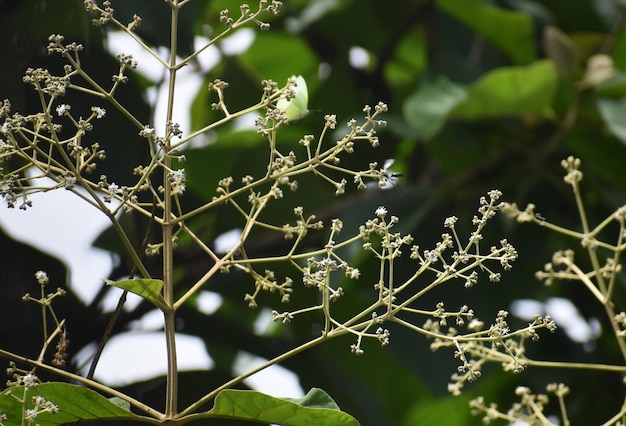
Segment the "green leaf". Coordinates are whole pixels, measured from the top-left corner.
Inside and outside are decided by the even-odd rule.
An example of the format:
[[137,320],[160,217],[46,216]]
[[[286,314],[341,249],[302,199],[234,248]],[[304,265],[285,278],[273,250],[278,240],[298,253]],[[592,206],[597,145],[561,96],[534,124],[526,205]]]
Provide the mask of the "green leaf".
[[121,398],[117,397],[113,397],[108,399],[110,402],[128,411],[130,411],[130,403],[127,401]]
[[438,0],[437,4],[443,10],[483,36],[487,40],[502,50],[517,64],[527,64],[536,58],[534,46],[533,31],[533,25],[531,16],[525,13],[505,10],[488,5],[484,0]]
[[421,426],[440,425],[444,422],[446,426],[463,426],[468,424],[472,424],[473,416],[468,408],[471,397],[464,394],[460,397],[452,396],[437,398],[430,398],[419,401],[418,400],[408,413],[402,424],[407,426],[417,424]]
[[135,279],[119,281],[115,281],[104,279],[107,285],[111,285],[138,295],[149,301],[158,307],[164,307],[165,301],[161,294],[161,290],[164,284],[162,280],[154,279]]
[[[317,59],[315,54],[304,39],[296,35],[274,31],[267,33],[257,33],[254,42],[250,48],[238,58],[247,65],[248,71],[262,78],[276,80],[280,85],[284,84],[291,75],[309,75],[317,66]],[[290,66],[285,68],[285,62],[288,58]]]
[[[117,403],[113,402],[90,389],[72,384],[55,382],[41,384],[26,391],[23,386],[5,389],[0,396],[0,412],[7,416],[7,420],[2,423],[6,426],[22,426],[22,404],[18,399],[25,400],[25,409],[33,409],[32,396],[39,396],[58,407],[58,412],[54,414],[47,412],[42,412],[37,415],[34,423],[45,426],[75,423],[80,421],[97,420],[139,420],[138,416],[123,408]],[[13,396],[8,396],[9,392]]]
[[626,96],[626,73],[622,71],[616,70],[614,75],[610,78],[601,82],[594,86],[594,90],[598,95],[610,97],[622,97]]
[[422,137],[427,140],[430,139],[438,133],[445,123],[451,111],[467,98],[467,93],[464,88],[451,82],[446,78],[442,76],[433,83],[424,85],[416,92],[408,98],[403,106],[403,110],[404,116],[410,126],[417,130]]
[[626,143],[626,122],[624,119],[626,112],[626,99],[614,99],[602,98],[597,101],[598,110],[604,121],[611,133],[625,143]]
[[525,67],[505,67],[497,69],[486,74],[469,88],[467,101],[459,105],[452,114],[456,117],[466,119],[478,119],[529,114],[536,114],[546,117],[552,117],[554,113],[552,107],[558,84],[558,77],[553,62],[546,60],[542,60]]
[[407,33],[397,44],[393,55],[384,66],[384,74],[386,79],[392,86],[413,84],[418,76],[423,72],[427,65],[427,43],[422,32],[415,28]]
[[359,425],[355,418],[346,413],[341,411],[332,398],[321,389],[313,388],[302,399],[285,399],[277,398],[254,391],[242,390],[226,390],[219,393],[215,401],[215,406],[207,413],[212,415],[279,424],[287,426],[310,425],[314,424],[320,426]]

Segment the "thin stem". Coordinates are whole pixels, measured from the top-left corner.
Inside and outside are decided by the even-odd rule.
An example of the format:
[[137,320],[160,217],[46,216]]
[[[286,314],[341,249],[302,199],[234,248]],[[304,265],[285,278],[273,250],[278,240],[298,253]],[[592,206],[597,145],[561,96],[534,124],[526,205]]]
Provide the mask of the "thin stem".
[[47,314],[46,312],[47,308],[45,292],[45,288],[43,284],[40,284],[40,291],[41,309],[43,329],[43,339],[44,345],[45,345],[48,339],[47,318]]
[[[617,250],[614,254],[613,261],[613,267],[611,273],[611,277],[609,283],[609,287],[606,296],[607,300],[611,300],[615,286],[617,277],[618,267],[620,260],[621,250]],[[621,246],[624,238],[624,231],[625,233],[624,224],[624,220],[620,217],[619,221],[620,227],[618,235],[617,247]]]
[[[173,228],[172,219],[172,204],[173,200],[169,178],[167,171],[171,169],[171,144],[169,136],[165,141],[163,164],[164,168],[163,181],[164,190],[162,235],[163,247],[163,279],[164,283],[163,294],[167,308],[164,312],[164,326],[167,351],[166,406],[165,414],[169,418],[175,417],[177,410],[178,388],[178,375],[176,345],[176,340],[174,296]],[[177,2],[175,0],[171,7],[171,28],[168,101],[166,127],[172,123],[176,77],[177,72],[176,65],[178,14]],[[169,130],[165,128],[165,134],[169,134]]]
[[567,410],[565,404],[564,398],[562,394],[558,394],[559,408],[560,408],[561,416],[562,417],[564,426],[570,426],[570,422],[568,417]]
[[561,362],[539,361],[526,359],[525,362],[528,366],[557,369],[578,369],[582,370],[605,371],[624,373],[626,372],[626,366],[603,364],[581,363],[565,362]]
[[80,64],[70,55],[66,54],[65,56],[72,66],[74,67],[81,77],[85,79],[91,86],[95,88],[98,93],[100,93],[99,97],[106,99],[138,128],[140,129],[144,126],[140,121],[121,104],[117,100],[114,96],[103,88],[82,69]]
[[65,320],[62,320],[57,326],[50,336],[47,338],[43,345],[38,358],[37,361],[39,362],[43,362],[44,357],[48,347],[53,341],[57,334],[61,333],[65,323]]
[[[600,303],[605,304],[607,300],[602,293],[589,278],[577,265],[565,257],[562,257],[561,261],[575,272],[577,278],[581,281]],[[600,276],[601,274],[597,272],[596,277]]]
[[237,118],[258,110],[269,104],[269,101],[264,101],[256,104],[240,111],[227,115],[221,119],[210,124],[186,136],[184,136],[176,142],[171,144],[171,148],[175,149],[187,143],[195,138],[200,135],[205,133],[211,129],[216,128]]
[[[261,8],[251,15],[245,17],[241,16],[231,25],[217,35],[202,47],[196,50],[186,58],[184,58],[178,66],[179,68],[187,64],[208,48],[213,45],[221,39],[226,37],[237,29],[256,19],[258,15],[266,10]],[[189,0],[183,0],[176,2],[172,2],[176,5],[174,7],[180,8],[186,4]]]

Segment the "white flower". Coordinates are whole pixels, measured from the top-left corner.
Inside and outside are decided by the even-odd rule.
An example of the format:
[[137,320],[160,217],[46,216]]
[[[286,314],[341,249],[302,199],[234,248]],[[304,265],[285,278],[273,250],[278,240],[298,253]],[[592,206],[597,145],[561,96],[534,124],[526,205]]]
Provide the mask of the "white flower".
[[104,108],[98,107],[92,107],[91,109],[96,115],[96,119],[100,119],[104,117],[106,113],[106,111]]
[[179,169],[177,170],[171,171],[169,174],[170,181],[174,184],[179,184],[183,183],[184,184],[186,180],[185,171],[184,169]]
[[30,373],[28,373],[22,377],[22,381],[25,387],[28,388],[36,387],[38,384],[38,380],[36,376]]
[[35,273],[35,277],[40,284],[47,284],[48,282],[48,277],[46,272],[40,270]]
[[143,137],[149,137],[154,135],[155,131],[155,130],[148,125],[144,125],[143,129],[139,132],[139,135]]
[[375,211],[375,215],[380,218],[384,218],[388,211],[387,210],[384,206],[379,206]]
[[455,223],[459,220],[458,219],[456,216],[451,216],[447,218],[446,218],[444,222],[444,226],[448,228],[454,228]]
[[109,193],[114,194],[116,194],[120,192],[119,186],[117,185],[118,184],[113,183],[109,184],[108,189]]
[[56,111],[59,116],[63,116],[67,114],[70,111],[71,107],[70,105],[65,104],[61,104],[56,107]]

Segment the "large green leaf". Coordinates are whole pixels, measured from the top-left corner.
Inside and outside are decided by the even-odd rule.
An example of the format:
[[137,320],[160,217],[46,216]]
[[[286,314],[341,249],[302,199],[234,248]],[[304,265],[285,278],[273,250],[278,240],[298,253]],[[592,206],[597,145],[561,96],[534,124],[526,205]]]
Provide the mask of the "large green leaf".
[[430,139],[441,130],[451,111],[461,103],[467,99],[467,92],[463,87],[453,83],[446,78],[442,76],[432,83],[423,85],[420,89],[408,98],[403,106],[403,111],[406,121],[425,139]]
[[215,401],[215,406],[207,413],[212,415],[249,420],[253,421],[274,423],[287,426],[310,425],[314,424],[320,426],[358,425],[358,421],[348,414],[341,411],[331,397],[321,389],[313,388],[302,399],[280,399],[254,391],[236,390],[225,390],[218,395]]
[[440,8],[480,34],[486,39],[501,49],[517,64],[525,64],[531,62],[536,56],[534,51],[533,26],[531,17],[527,14],[513,11],[509,11],[491,6],[482,0],[438,0],[437,3]]
[[[118,399],[110,400],[87,388],[67,383],[44,383],[26,391],[23,386],[5,389],[0,396],[0,412],[6,415],[7,419],[2,423],[6,426],[20,426],[27,423],[22,422],[22,409],[34,409],[33,396],[39,396],[58,407],[58,412],[54,414],[47,412],[42,412],[37,415],[35,423],[44,426],[59,425],[91,420],[130,420],[140,418],[127,409],[127,403]],[[19,400],[25,400],[24,408]],[[120,401],[125,403],[120,405]]]
[[458,106],[453,112],[454,117],[466,119],[478,119],[535,114],[546,117],[552,117],[554,114],[552,106],[558,83],[558,78],[554,64],[550,61],[543,60],[524,67],[502,67],[486,74],[469,88],[467,100]]

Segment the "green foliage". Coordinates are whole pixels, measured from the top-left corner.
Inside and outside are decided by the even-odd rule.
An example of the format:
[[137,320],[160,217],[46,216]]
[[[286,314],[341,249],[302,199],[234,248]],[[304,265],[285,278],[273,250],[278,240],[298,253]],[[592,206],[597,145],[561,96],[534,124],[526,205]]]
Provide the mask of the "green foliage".
[[535,58],[535,51],[532,40],[532,34],[533,30],[532,19],[528,14],[518,11],[512,11],[492,6],[480,0],[438,0],[437,5],[442,9],[474,30],[491,43],[504,51],[515,63],[526,64]]
[[[620,266],[622,245],[618,208],[626,203],[626,130],[623,117],[626,39],[623,8],[613,1],[518,1],[444,0],[385,4],[372,0],[286,1],[280,16],[261,16],[272,28],[256,34],[250,48],[236,56],[222,55],[220,10],[227,8],[236,22],[238,5],[230,1],[189,1],[179,10],[176,47],[180,60],[193,52],[194,35],[205,36],[219,56],[213,69],[202,69],[194,57],[183,68],[204,81],[191,106],[191,128],[184,128],[181,140],[170,134],[176,150],[153,162],[160,140],[138,135],[155,114],[144,89],[167,89],[168,82],[154,82],[127,68],[128,83],[116,85],[114,96],[106,96],[121,63],[103,48],[109,30],[92,27],[80,1],[0,3],[0,34],[8,56],[0,67],[0,97],[12,99],[12,111],[30,117],[47,109],[54,122],[64,125],[58,140],[69,141],[76,130],[69,116],[59,117],[54,109],[62,102],[71,105],[74,121],[87,120],[94,128],[80,135],[85,150],[97,142],[106,155],[75,187],[91,188],[92,194],[76,193],[109,213],[112,226],[95,244],[119,255],[120,263],[94,300],[79,300],[67,282],[68,295],[50,302],[31,276],[45,268],[54,282],[70,281],[56,259],[4,237],[0,272],[1,352],[55,382],[68,373],[50,367],[55,346],[66,332],[71,343],[58,354],[70,372],[79,373],[74,354],[102,339],[111,318],[101,303],[112,284],[145,298],[132,312],[121,311],[111,331],[114,337],[154,308],[175,308],[180,332],[199,337],[216,363],[211,371],[181,373],[180,403],[187,416],[226,415],[193,403],[203,398],[203,404],[252,397],[243,407],[256,410],[255,400],[282,409],[294,409],[301,420],[319,408],[254,392],[219,388],[248,386],[232,370],[239,351],[276,361],[297,374],[304,389],[323,388],[345,412],[329,407],[320,418],[355,418],[363,424],[480,424],[490,402],[514,409],[518,419],[547,423],[557,417],[572,424],[617,424],[624,401],[621,317],[625,293],[623,272],[604,263],[607,257]],[[412,236],[421,247],[418,257],[441,241],[443,219],[455,214],[459,219],[457,231],[463,241],[472,233],[477,199],[496,187],[529,225],[498,217],[485,230],[481,251],[505,237],[520,253],[512,272],[502,272],[500,283],[489,282],[487,270],[473,288],[463,288],[464,279],[429,287],[437,276],[452,277],[431,264],[390,304],[372,288],[393,262],[393,281],[400,287],[414,276],[421,260],[409,258],[410,246],[404,245],[405,255],[380,261],[373,252],[361,253],[363,240],[349,239],[369,220],[380,205],[400,220],[387,235]],[[0,144],[2,196],[10,202],[8,182],[27,196],[13,200],[15,207],[38,208],[31,193],[69,188],[63,174],[52,187],[39,188],[23,176],[31,153],[42,174],[56,174],[64,160],[46,129],[31,127],[15,140],[32,142],[16,156]],[[273,101],[263,98],[261,79],[274,79],[280,92],[291,75],[302,75],[308,84],[310,115],[280,127],[273,140],[236,121],[251,112],[265,119]],[[571,301],[584,325],[598,324],[582,341],[572,340],[565,325],[519,352],[515,337],[526,342],[533,319],[517,317],[510,306],[521,299],[536,301],[545,310],[557,298]],[[85,75],[74,76],[65,96],[44,104],[32,86],[18,84],[25,69],[43,67],[60,76],[68,58],[44,53],[50,32],[85,45],[79,59]],[[137,13],[144,20],[133,33],[152,49],[170,49],[171,5],[184,2],[114,1],[115,16],[126,27]],[[361,145],[337,165],[330,161],[337,152],[324,157],[310,176],[319,140],[321,154],[350,132],[348,120],[365,116],[361,106],[383,100],[388,107],[387,128],[377,128],[380,147]],[[171,408],[162,404],[167,391],[164,377],[122,388],[137,420],[160,422]],[[335,253],[353,269],[333,273],[325,293],[303,286],[307,251],[314,251],[319,262],[330,239],[337,245]],[[221,265],[230,273],[219,274],[214,241],[225,231],[244,228],[249,216],[256,222],[235,254]],[[92,394],[96,417],[107,417],[105,407],[122,417],[130,413],[84,387],[44,382],[35,389],[63,389],[49,399]],[[169,279],[158,256],[146,257],[143,252],[165,253],[160,225],[175,216],[176,247]],[[162,211],[167,172],[185,168],[185,196],[174,196],[172,217]],[[578,169],[585,177],[574,198],[563,184],[558,162],[572,155],[583,160]],[[466,304],[485,322],[480,345],[451,332],[472,334],[455,323]],[[201,288],[221,294],[222,304],[216,312],[204,315],[194,307]],[[288,159],[291,150],[304,165],[288,176],[268,173],[268,161]],[[299,182],[295,193],[282,186],[284,199],[263,198],[280,176]],[[354,177],[374,183],[396,180],[392,189],[357,191]],[[388,315],[379,335],[368,316],[351,320],[360,311]],[[135,166],[145,166],[154,194],[142,193]],[[350,66],[349,54],[356,46],[368,55],[364,67]],[[273,310],[279,322],[260,334],[257,321]],[[551,286],[544,286],[534,275],[547,264],[553,265]],[[102,200],[106,194],[137,209],[129,215]],[[111,184],[136,189],[137,200],[122,197]],[[98,379],[84,382],[104,396],[111,390]],[[506,424],[507,409],[492,410],[490,421]],[[89,117],[94,104],[108,109],[104,121]],[[342,220],[342,233],[328,238],[333,217]],[[280,357],[318,338],[323,330],[332,338]],[[514,338],[499,342],[492,332],[509,328]],[[321,135],[308,149],[297,142],[305,135]],[[25,330],[41,330],[43,305],[44,339],[27,337]],[[241,178],[254,176],[253,192],[242,191]],[[248,196],[264,206],[258,216],[248,207]],[[230,88],[206,90],[218,78],[229,83]],[[340,288],[346,294],[335,302],[321,302]],[[466,384],[459,397],[445,394],[459,384]],[[75,420],[45,415],[41,420],[63,423]],[[281,226],[288,224],[295,240],[285,240]],[[336,129],[331,129],[323,115],[336,114]],[[105,91],[100,93],[84,79],[87,74]],[[301,239],[295,230],[305,223],[310,227]],[[388,157],[397,159],[389,171],[382,167]],[[344,275],[355,269],[361,273],[357,281]],[[317,220],[326,224],[324,232],[312,229]],[[229,188],[219,184],[227,176],[234,177]],[[214,266],[210,280],[194,288]],[[533,410],[554,417],[531,418]],[[30,303],[16,303],[28,291]],[[303,206],[302,216],[294,215],[294,206]],[[15,400],[1,411],[17,410]],[[389,345],[380,349],[387,328]],[[21,180],[5,180],[16,170]],[[576,248],[574,262],[565,252]],[[159,293],[173,283],[172,294]],[[501,365],[521,374],[501,372]],[[156,136],[174,130],[156,129]],[[285,264],[264,262],[281,258]]]
[[321,389],[311,389],[303,398],[290,400],[274,398],[254,391],[238,390],[225,390],[218,395],[215,400],[215,405],[208,414],[219,417],[225,417],[242,419],[265,423],[275,423],[294,426],[314,424],[319,425],[345,425],[358,426],[358,422],[351,416],[340,411],[336,403]]
[[552,107],[557,84],[557,74],[551,61],[539,61],[526,67],[507,68],[503,67],[487,73],[468,89],[467,100],[454,110],[454,115],[462,119],[486,119],[501,116],[521,116],[527,114],[540,115],[550,119],[553,115]]
[[110,400],[105,398],[93,391],[84,387],[65,383],[42,383],[31,389],[25,386],[12,387],[3,391],[0,400],[0,411],[6,415],[7,420],[3,421],[4,426],[22,425],[22,415],[25,410],[38,410],[41,403],[36,402],[35,397],[55,402],[56,409],[37,413],[37,423],[41,425],[55,425],[76,423],[82,421],[107,420],[127,420],[140,419],[131,413],[126,402],[118,399]]

